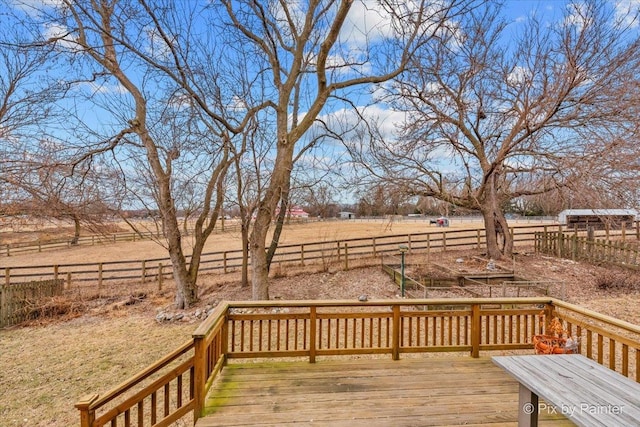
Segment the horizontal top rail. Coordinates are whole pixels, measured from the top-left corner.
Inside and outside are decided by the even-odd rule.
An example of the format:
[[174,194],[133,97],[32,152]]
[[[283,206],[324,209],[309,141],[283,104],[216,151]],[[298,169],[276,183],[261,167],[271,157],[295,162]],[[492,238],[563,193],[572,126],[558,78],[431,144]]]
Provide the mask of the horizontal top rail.
[[577,305],[565,302],[565,301],[553,299],[552,302],[555,307],[560,308],[564,308],[585,316],[594,320],[596,320],[640,335],[640,327],[629,322],[611,317]]
[[194,345],[193,340],[188,340],[179,347],[156,362],[105,393],[101,396],[95,395],[89,395],[81,400],[90,404],[89,408],[96,408],[101,407],[120,395],[138,384],[142,381],[148,378],[168,363],[174,360],[193,349]]
[[364,302],[356,300],[306,300],[284,301],[279,300],[269,301],[230,301],[226,302],[229,309],[242,308],[269,308],[314,307],[342,307],[373,306],[377,307],[382,306],[410,306],[433,305],[450,305],[453,301],[456,305],[509,304],[548,304],[555,303],[557,300],[547,297],[511,297],[509,298],[448,298],[426,299],[396,300],[369,300]]

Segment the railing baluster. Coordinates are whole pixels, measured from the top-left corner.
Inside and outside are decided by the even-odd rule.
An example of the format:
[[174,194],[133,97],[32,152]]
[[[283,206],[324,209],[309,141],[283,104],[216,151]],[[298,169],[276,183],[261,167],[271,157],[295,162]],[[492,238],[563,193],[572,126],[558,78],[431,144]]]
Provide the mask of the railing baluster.
[[604,350],[603,341],[603,337],[601,334],[597,334],[597,343],[598,349],[597,347],[598,356],[597,360],[599,364],[603,364],[603,348]]
[[164,387],[164,417],[168,416],[170,412],[170,383],[166,383]]
[[155,391],[151,393],[151,425],[156,424],[157,420],[157,394]]
[[138,417],[137,423],[138,421],[138,426],[143,426],[144,424],[144,403],[143,401],[139,401],[137,405],[137,413]]
[[613,338],[609,338],[609,368],[613,370],[616,370],[616,342]]

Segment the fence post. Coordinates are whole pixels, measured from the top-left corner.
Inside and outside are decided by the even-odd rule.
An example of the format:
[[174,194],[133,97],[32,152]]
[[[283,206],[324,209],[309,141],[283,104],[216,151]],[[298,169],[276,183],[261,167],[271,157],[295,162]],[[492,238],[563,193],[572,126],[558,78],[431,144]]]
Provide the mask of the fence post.
[[444,253],[447,249],[446,237],[446,233],[444,230],[442,233],[442,250]]
[[622,222],[621,237],[622,241],[625,242],[626,240],[626,222]]
[[339,241],[335,243],[337,243],[337,261],[339,262],[341,258],[341,246]]
[[67,272],[67,289],[70,289],[71,287],[71,276],[72,276],[71,272]]
[[427,234],[427,242],[426,240],[427,246],[427,265],[431,264],[430,263],[430,234]]
[[42,251],[41,246],[41,241],[42,240],[38,239],[38,252],[40,253]]
[[227,271],[227,251],[224,251],[223,254],[223,271],[226,275]]
[[348,244],[349,243],[345,242],[344,248],[345,260],[345,264],[344,262],[345,267],[345,271],[349,270],[348,257]]
[[408,250],[411,255],[412,252],[412,238],[411,234],[408,234],[407,239]]
[[10,267],[6,267],[5,270],[5,283],[8,287],[10,284]]
[[303,266],[305,265],[304,254],[304,245],[303,243],[300,247],[301,249],[300,253],[301,259],[301,266]]
[[480,229],[477,229],[477,250],[480,250],[481,246],[481,234]]
[[54,267],[54,280],[56,280],[57,282],[58,278],[59,270],[59,266],[57,265],[52,266]]
[[558,257],[562,257],[563,251],[564,237],[561,226],[559,226],[559,229],[557,237],[557,246],[556,248]]
[[142,260],[141,265],[141,283],[143,283],[144,284],[146,280],[146,260]]
[[98,295],[100,298],[101,294],[101,290],[103,278],[103,263],[99,263],[98,266]]
[[373,255],[374,259],[377,255],[376,244],[376,239],[374,236],[372,239]]
[[160,291],[162,290],[163,282],[163,265],[161,261],[158,266],[158,291]]

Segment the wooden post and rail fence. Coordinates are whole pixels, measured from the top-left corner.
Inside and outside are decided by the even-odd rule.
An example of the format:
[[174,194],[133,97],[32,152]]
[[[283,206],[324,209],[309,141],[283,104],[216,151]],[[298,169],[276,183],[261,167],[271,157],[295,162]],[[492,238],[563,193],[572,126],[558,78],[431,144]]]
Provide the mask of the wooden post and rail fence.
[[[313,264],[331,265],[346,270],[358,263],[372,262],[384,255],[397,254],[399,245],[407,245],[409,254],[414,254],[463,249],[483,249],[486,245],[485,229],[451,229],[409,234],[403,234],[294,244],[280,245],[273,259],[273,267],[287,268],[302,267]],[[133,284],[138,289],[141,284],[149,288],[162,289],[165,280],[172,278],[172,267],[169,257],[139,260],[75,263],[48,265],[14,266],[0,266],[0,283],[8,284],[48,280],[64,280],[66,289],[74,288],[94,294],[108,289],[107,283],[122,285]],[[510,231],[514,238],[514,246],[535,245],[537,250],[544,253],[568,253],[566,249],[571,241],[583,242],[577,231],[572,234],[562,232],[561,225],[526,225],[512,227]],[[198,271],[202,274],[213,273],[224,274],[240,270],[243,262],[241,249],[203,253]],[[603,247],[617,257],[623,252],[630,261],[637,260],[637,256],[627,241],[630,233],[624,228],[620,230],[600,231],[598,235],[620,236],[624,241],[617,243],[595,243],[582,245],[590,250],[574,249],[569,254],[592,253],[592,259],[603,258]],[[626,245],[624,251],[615,245]],[[555,236],[564,236],[560,242]]]
[[630,242],[625,239],[618,241],[599,239],[586,235],[580,235],[574,232],[549,231],[536,233],[535,242],[535,252],[551,255],[576,261],[585,261],[593,263],[601,263],[615,265],[631,269],[640,269],[640,247],[638,241]]
[[543,333],[551,318],[556,317],[563,321],[568,332],[578,340],[580,353],[640,383],[640,327],[558,300],[547,298],[520,298],[470,299],[459,299],[370,301],[366,302],[336,301],[222,302],[194,332],[191,339],[158,361],[106,393],[86,396],[75,404],[80,413],[81,427],[120,426],[167,426],[180,419],[198,420],[203,414],[204,402],[211,384],[230,360],[243,359],[305,357],[313,364],[318,357],[353,355],[386,355],[395,360],[408,353],[438,353],[467,352],[472,358],[494,351],[533,351],[532,336]]

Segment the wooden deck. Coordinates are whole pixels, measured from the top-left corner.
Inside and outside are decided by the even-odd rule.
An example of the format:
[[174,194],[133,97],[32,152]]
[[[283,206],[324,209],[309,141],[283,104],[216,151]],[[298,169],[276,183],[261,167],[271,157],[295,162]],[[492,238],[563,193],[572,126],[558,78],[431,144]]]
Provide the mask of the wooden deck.
[[[233,426],[344,426],[350,427],[475,425],[504,426],[516,426],[518,413],[518,383],[487,358],[474,359],[465,357],[409,358],[396,361],[386,359],[364,360],[332,360],[315,363],[299,362],[231,363],[223,369],[222,375],[211,388],[206,404],[207,416],[197,422],[196,427]],[[541,425],[564,426],[574,425],[563,417],[541,410]]]

